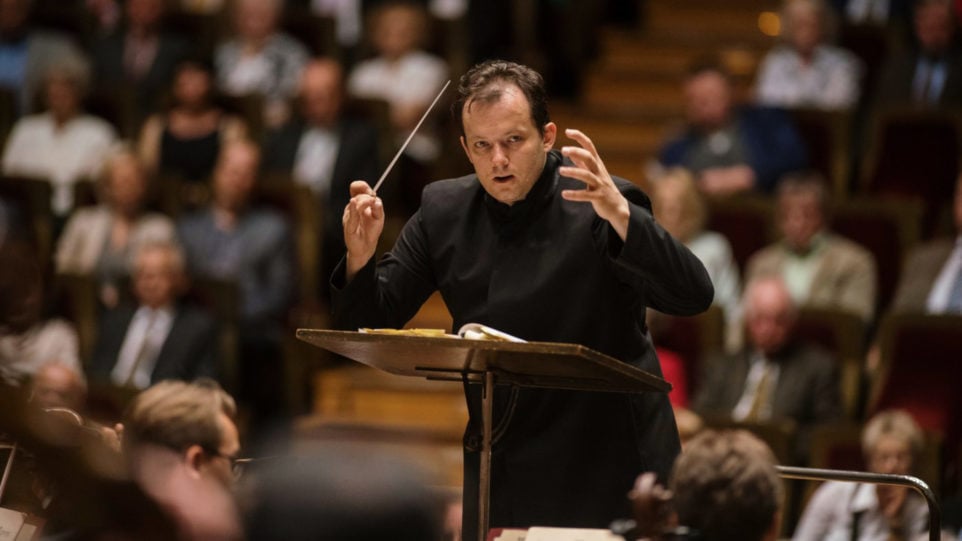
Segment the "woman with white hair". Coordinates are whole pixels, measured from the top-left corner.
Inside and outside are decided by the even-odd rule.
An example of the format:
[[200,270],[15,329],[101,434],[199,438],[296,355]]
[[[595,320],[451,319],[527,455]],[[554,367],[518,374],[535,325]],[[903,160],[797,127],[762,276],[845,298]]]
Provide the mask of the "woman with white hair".
[[[886,541],[893,539],[913,539],[928,531],[928,509],[925,501],[917,494],[902,486],[874,485],[845,482],[826,482],[817,490],[803,513],[793,539],[797,541],[831,541],[835,540]],[[868,469],[874,473],[910,475],[923,449],[923,435],[921,429],[907,412],[900,410],[887,410],[877,414],[866,425],[862,433],[862,449]]]
[[791,108],[808,107],[830,110],[848,109],[854,106],[860,96],[860,80],[863,70],[861,63],[853,54],[846,50],[827,43],[833,25],[832,12],[823,0],[786,0],[781,11],[781,43],[769,52],[760,65],[755,88],[757,101],[763,105]]

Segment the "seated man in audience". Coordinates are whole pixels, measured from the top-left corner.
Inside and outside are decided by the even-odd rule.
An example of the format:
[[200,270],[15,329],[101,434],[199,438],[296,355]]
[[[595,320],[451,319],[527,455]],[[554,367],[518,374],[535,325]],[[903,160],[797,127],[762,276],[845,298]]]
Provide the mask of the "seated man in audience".
[[319,274],[325,284],[344,249],[341,219],[344,208],[350,199],[349,186],[352,180],[360,178],[376,178],[380,174],[377,143],[378,137],[375,127],[362,120],[344,115],[342,109],[344,90],[343,70],[337,62],[331,59],[317,59],[309,63],[302,73],[298,97],[299,115],[280,129],[269,134],[264,147],[264,170],[290,174],[295,182],[308,186],[321,202],[320,212],[323,222],[322,254]]
[[784,282],[779,277],[761,277],[749,282],[744,293],[743,311],[747,332],[747,346],[738,354],[716,356],[706,360],[700,384],[691,407],[699,414],[708,418],[729,418],[739,421],[758,422],[791,420],[801,429],[840,418],[843,413],[838,380],[838,372],[835,361],[823,350],[798,341],[792,334],[796,318],[796,307]]
[[690,441],[676,461],[670,478],[670,493],[654,483],[654,474],[642,474],[629,496],[635,510],[635,517],[641,534],[652,541],[666,541],[679,538],[672,534],[684,526],[690,533],[686,538],[716,541],[773,541],[778,538],[784,501],[783,486],[775,467],[776,459],[766,444],[747,431],[721,431],[709,430],[696,436]]
[[204,312],[177,301],[186,286],[185,263],[183,253],[176,244],[157,242],[144,245],[135,256],[133,274],[133,291],[137,304],[107,311],[102,318],[96,347],[90,365],[92,380],[141,389],[165,379],[191,380],[203,376],[213,376],[216,372],[214,349],[217,337],[213,320]]
[[700,189],[710,195],[722,195],[752,191],[767,193],[772,192],[779,178],[786,173],[805,167],[807,159],[804,144],[787,114],[778,110],[748,106],[736,107],[730,75],[719,63],[713,61],[696,64],[690,69],[683,88],[686,105],[687,126],[685,132],[662,148],[658,159],[663,166],[683,166],[695,172]]
[[183,217],[178,224],[178,231],[187,255],[188,265],[193,275],[235,283],[239,294],[240,398],[245,403],[256,403],[254,423],[273,421],[280,413],[283,403],[283,373],[280,361],[283,327],[294,294],[295,268],[293,237],[288,221],[277,211],[251,204],[260,164],[260,150],[254,143],[244,140],[233,140],[224,145],[213,174],[213,190],[211,206]]
[[[876,485],[848,482],[825,482],[814,494],[806,507],[793,537],[794,541],[817,541],[837,539],[863,539],[885,541],[892,539],[925,539],[929,524],[928,508],[924,499],[917,493],[904,486]],[[900,410],[888,410],[877,414],[866,424],[862,434],[862,452],[869,472],[897,475],[915,475],[913,469],[921,457],[924,443],[922,430],[907,412]]]
[[951,0],[919,0],[914,7],[913,27],[916,39],[916,48],[897,55],[885,63],[879,80],[877,100],[880,106],[956,107],[962,105],[962,55],[954,39],[955,21]]
[[962,314],[962,174],[957,180],[953,203],[953,215],[956,232],[954,237],[938,239],[917,247],[911,251],[904,266],[894,298],[892,308],[892,312],[905,312],[943,314]]
[[872,254],[857,244],[833,233],[828,229],[829,207],[829,196],[825,181],[818,173],[810,172],[790,175],[782,180],[777,190],[777,225],[782,237],[779,241],[756,252],[747,263],[746,282],[760,276],[777,275],[782,277],[797,306],[840,309],[856,314],[867,323],[873,318],[876,304],[876,265]]
[[211,381],[192,383],[165,381],[154,386],[137,396],[130,405],[123,419],[123,449],[131,476],[144,492],[168,512],[178,527],[178,539],[201,540],[236,540],[242,538],[239,513],[231,492],[233,463],[240,449],[238,430],[235,422],[236,408],[233,398]]

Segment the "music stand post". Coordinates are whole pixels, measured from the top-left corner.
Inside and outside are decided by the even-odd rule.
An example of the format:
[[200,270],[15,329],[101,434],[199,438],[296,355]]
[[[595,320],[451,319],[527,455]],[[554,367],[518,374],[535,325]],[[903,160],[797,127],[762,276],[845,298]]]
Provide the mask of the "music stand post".
[[482,385],[482,442],[479,468],[478,521],[479,541],[486,539],[489,515],[493,411],[493,394],[496,385],[584,391],[599,391],[629,393],[671,391],[671,385],[661,378],[581,345],[540,342],[506,342],[462,339],[453,337],[436,337],[324,330],[298,329],[296,335],[298,339],[361,363],[397,375],[422,377],[432,380],[464,381]]

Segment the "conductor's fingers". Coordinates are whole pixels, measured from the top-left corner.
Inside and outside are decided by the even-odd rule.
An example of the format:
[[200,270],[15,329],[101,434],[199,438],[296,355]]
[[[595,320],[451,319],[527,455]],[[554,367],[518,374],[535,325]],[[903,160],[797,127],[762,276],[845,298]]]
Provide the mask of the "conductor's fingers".
[[375,194],[374,190],[365,181],[361,180],[351,181],[350,188],[350,194],[352,197],[363,194],[374,196]]
[[566,136],[574,140],[596,157],[598,155],[597,150],[592,140],[584,133],[577,129],[570,128],[565,130]]
[[563,155],[572,160],[572,162],[593,172],[597,172],[600,170],[596,156],[591,153],[587,150],[583,148],[571,146],[564,146],[561,150]]

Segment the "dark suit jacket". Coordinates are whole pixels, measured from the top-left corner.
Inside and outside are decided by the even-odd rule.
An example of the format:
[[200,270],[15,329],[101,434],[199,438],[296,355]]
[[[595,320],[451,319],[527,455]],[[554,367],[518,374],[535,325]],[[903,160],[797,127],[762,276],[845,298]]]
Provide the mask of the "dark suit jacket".
[[910,253],[903,268],[891,308],[892,312],[901,312],[922,313],[926,311],[927,300],[933,286],[954,247],[955,239],[939,239],[914,248]]
[[[170,331],[160,350],[151,379],[152,384],[169,378],[188,381],[201,377],[216,377],[217,373],[215,354],[217,335],[215,323],[209,315],[198,309],[182,305],[177,307]],[[94,381],[109,383],[111,373],[116,363],[130,324],[137,308],[133,306],[124,306],[105,313],[102,317],[96,347],[89,366],[89,376]]]
[[[839,419],[843,413],[839,387],[837,365],[826,351],[806,344],[797,343],[787,346],[771,359],[781,365],[772,408],[772,418],[777,419],[792,419],[801,427]],[[744,392],[745,383],[750,369],[750,350],[745,350],[734,355],[719,355],[707,359],[692,406],[698,414],[708,417],[730,416]]]
[[[912,90],[918,58],[918,53],[911,52],[899,55],[887,62],[880,76],[876,99],[879,106],[903,106],[912,104]],[[942,107],[962,107],[962,54],[956,51],[949,54],[946,78],[938,105]]]
[[[340,140],[328,197],[323,203],[324,223],[321,269],[322,284],[326,282],[339,258],[344,252],[341,218],[345,207],[350,200],[349,185],[354,180],[365,180],[373,185],[381,173],[378,157],[378,135],[374,126],[362,120],[345,117],[340,122],[338,128]],[[269,172],[281,172],[287,174],[292,172],[301,138],[309,127],[302,121],[294,121],[267,135],[264,145],[264,169]],[[380,194],[383,199],[391,197],[389,192]],[[391,189],[391,183],[386,183],[384,188]],[[387,206],[394,207],[389,200]]]
[[[158,100],[171,84],[177,64],[186,56],[189,50],[188,43],[178,36],[163,33],[159,38],[158,48],[153,62],[144,77],[133,86],[137,95],[139,112],[143,117],[156,106]],[[126,76],[124,64],[125,35],[123,31],[118,31],[99,40],[93,47],[92,55],[96,77],[95,84],[102,88],[109,88],[132,83]]]

